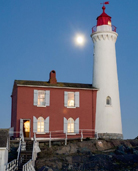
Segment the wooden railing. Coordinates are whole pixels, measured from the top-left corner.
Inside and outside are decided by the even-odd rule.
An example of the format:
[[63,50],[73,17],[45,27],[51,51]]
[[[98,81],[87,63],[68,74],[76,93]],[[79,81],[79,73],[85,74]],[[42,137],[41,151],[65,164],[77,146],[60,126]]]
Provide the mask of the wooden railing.
[[16,159],[10,162],[5,165],[5,171],[16,171],[18,168],[18,161]]
[[35,151],[35,147],[36,139],[36,134],[34,133],[33,148],[32,153],[32,163],[34,167],[35,165],[36,155],[37,155]]
[[35,171],[34,166],[35,166],[35,162],[37,155],[36,151],[35,150],[35,143],[37,143],[36,140],[36,134],[34,133],[33,147],[32,154],[32,159],[31,159],[26,163],[23,165],[23,171]]
[[33,166],[33,160],[31,158],[27,163],[23,165],[23,171],[35,171],[34,167]]
[[55,141],[61,139],[65,140],[65,145],[67,145],[67,140],[74,139],[81,139],[82,142],[84,138],[93,138],[97,139],[98,137],[98,133],[96,133],[94,129],[79,129],[77,132],[79,133],[67,133],[69,132],[63,133],[63,130],[51,131],[49,133],[49,137],[47,137],[47,139],[49,142],[49,147],[51,147],[51,141]]

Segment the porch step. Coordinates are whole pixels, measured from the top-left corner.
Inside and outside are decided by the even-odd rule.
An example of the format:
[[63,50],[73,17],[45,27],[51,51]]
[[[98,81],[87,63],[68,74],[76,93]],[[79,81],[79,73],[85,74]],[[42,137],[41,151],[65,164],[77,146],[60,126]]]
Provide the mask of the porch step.
[[26,151],[21,151],[20,156],[20,160],[19,164],[18,171],[22,171],[22,169],[23,165],[29,161],[31,158],[32,160],[32,155],[33,145],[33,141],[29,140],[25,140],[26,144]]

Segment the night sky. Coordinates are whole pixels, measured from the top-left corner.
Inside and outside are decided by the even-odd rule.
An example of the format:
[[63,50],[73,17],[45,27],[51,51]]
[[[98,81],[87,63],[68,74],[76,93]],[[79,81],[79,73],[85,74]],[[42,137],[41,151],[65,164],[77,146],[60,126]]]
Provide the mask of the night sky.
[[[11,110],[11,96],[13,84],[15,79],[24,80],[28,80],[49,81],[49,72],[54,69],[56,71],[57,81],[61,82],[84,83],[92,83],[93,67],[93,43],[90,37],[92,27],[96,25],[96,19],[102,12],[102,5],[100,4],[101,0],[23,0],[1,0],[0,3],[0,92],[1,96],[0,101],[0,128],[10,128]],[[116,50],[118,74],[122,120],[124,138],[126,139],[138,137],[138,33],[137,35],[138,27],[138,1],[136,0],[131,1],[121,0],[122,1],[111,0],[109,5],[106,6],[106,13],[112,17],[112,24],[117,27],[118,38],[116,44]],[[86,40],[84,46],[77,46],[74,41],[74,37],[78,34],[83,34]]]

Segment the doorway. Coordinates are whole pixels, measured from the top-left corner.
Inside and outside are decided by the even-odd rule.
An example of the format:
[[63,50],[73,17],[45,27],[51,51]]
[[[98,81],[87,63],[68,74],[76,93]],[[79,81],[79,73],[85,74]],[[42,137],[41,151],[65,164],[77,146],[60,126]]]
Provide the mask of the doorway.
[[30,127],[31,123],[30,125],[30,119],[20,119],[20,131],[22,131],[24,136],[24,138],[30,138]]

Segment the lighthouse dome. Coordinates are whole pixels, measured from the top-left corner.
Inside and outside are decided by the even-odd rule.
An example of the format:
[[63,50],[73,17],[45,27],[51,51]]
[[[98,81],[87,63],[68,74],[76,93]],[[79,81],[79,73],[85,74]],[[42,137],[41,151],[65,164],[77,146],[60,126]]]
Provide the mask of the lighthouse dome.
[[106,9],[104,5],[102,8],[103,9],[103,13],[99,16],[97,18],[97,26],[107,25],[111,26],[111,17],[105,13],[105,9]]
[[103,13],[99,16],[97,18],[97,25],[92,28],[92,34],[96,32],[107,31],[111,31],[116,32],[116,27],[111,24],[111,17],[105,13],[105,9],[106,9],[104,5],[103,4],[102,10],[103,8]]

